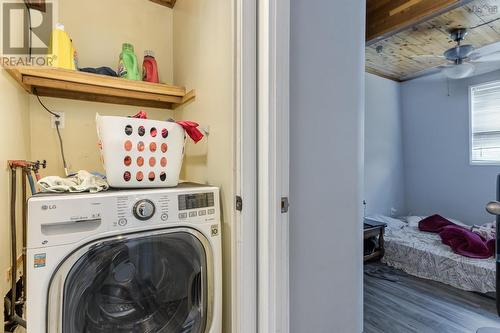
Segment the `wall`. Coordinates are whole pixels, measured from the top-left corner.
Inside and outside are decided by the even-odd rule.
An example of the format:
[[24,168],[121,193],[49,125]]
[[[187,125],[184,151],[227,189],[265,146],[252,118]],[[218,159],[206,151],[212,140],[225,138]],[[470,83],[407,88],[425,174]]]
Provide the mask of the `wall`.
[[[0,115],[5,122],[0,131],[0,238],[0,279],[0,290],[2,297],[10,290],[10,283],[5,277],[10,266],[10,190],[11,186],[10,181],[10,172],[8,167],[7,160],[14,159],[18,159],[25,160],[30,158],[30,144],[28,102],[27,96],[10,77],[3,69],[0,69]],[[18,183],[18,205],[17,209],[18,215],[18,231],[21,232],[21,188],[20,181]],[[19,171],[17,179],[21,179],[21,174]],[[18,255],[21,255],[21,246],[18,250]],[[3,323],[0,327],[0,332],[3,332]],[[2,310],[0,317],[4,316]]]
[[[88,0],[84,2],[77,0],[59,1],[58,20],[65,25],[65,29],[70,35],[78,52],[80,67],[92,67],[107,66],[116,70],[122,42],[129,42],[134,45],[137,57],[141,63],[145,49],[153,49],[159,66],[160,80],[166,83],[173,83],[173,10],[148,1],[126,0]],[[41,97],[43,101],[51,110],[65,112],[66,125],[62,132],[67,160],[71,171],[77,171],[81,169],[103,171],[96,144],[95,114],[114,115],[133,115],[141,108],[97,103],[82,102]],[[35,97],[30,96],[30,113],[32,133],[31,146],[34,159],[45,159],[50,163],[44,175],[64,175],[56,132],[50,125],[50,116],[38,103]],[[151,119],[165,120],[174,114],[170,110],[146,109]]]
[[364,75],[365,2],[361,0],[313,0],[309,1],[291,0],[291,86],[290,203],[290,277],[291,333],[311,332],[320,333],[342,332],[357,333],[362,332],[362,215]]
[[178,118],[197,121],[204,127],[210,127],[210,135],[201,142],[195,145],[189,142],[186,148],[186,158],[183,171],[183,177],[193,181],[212,184],[221,187],[223,218],[224,310],[224,332],[231,333],[231,228],[234,196],[233,181],[235,172],[234,157],[234,77],[233,12],[232,1],[224,0],[183,0],[177,2],[174,11],[174,81],[179,84],[195,88],[197,94],[196,101],[186,106],[174,116]]
[[[0,115],[5,122],[0,131],[0,254],[0,294],[3,301],[3,297],[10,289],[10,276],[6,277],[10,267],[10,260],[10,234],[11,230],[10,225],[10,202],[11,192],[10,171],[7,161],[14,159],[25,160],[30,158],[30,144],[28,99],[27,95],[7,73],[1,66],[0,69]],[[22,215],[22,200],[21,183],[22,175],[20,171],[17,174],[17,212],[18,248],[17,253],[19,257],[22,253],[22,247],[20,242],[22,238],[22,225],[21,221]],[[19,22],[13,29],[13,40],[19,43],[22,39],[22,23]],[[3,319],[4,312],[1,310],[0,319],[3,323]],[[5,331],[2,324],[0,326],[0,332]],[[1,7],[5,0],[0,0]]]
[[449,81],[449,86],[444,78],[428,78],[413,80],[402,84],[403,130],[406,188],[406,206],[411,214],[426,215],[437,213],[451,218],[455,218],[469,224],[482,224],[493,220],[484,209],[486,203],[496,198],[495,189],[496,176],[500,171],[500,166],[471,166],[469,162],[469,117],[468,86],[499,79],[500,71],[461,80]]
[[[210,137],[197,145],[189,143],[186,149],[185,167],[182,174],[185,179],[217,185],[222,188],[224,251],[224,322],[225,332],[231,332],[231,295],[230,291],[231,271],[231,217],[233,197],[234,154],[233,143],[234,139],[233,36],[233,3],[228,0],[180,0],[174,10],[143,0],[88,0],[84,2],[76,0],[59,1],[58,21],[62,22],[77,48],[81,67],[107,66],[116,68],[122,42],[134,43],[140,62],[145,49],[154,49],[159,66],[161,81],[197,88],[197,100],[178,112],[146,109],[152,119],[166,119],[170,117],[195,120],[210,127]],[[48,159],[49,166],[42,175],[64,175],[55,128],[51,128],[49,115],[39,104],[35,97],[20,92],[10,78],[5,78],[3,71],[0,80],[0,105],[9,118],[9,125],[0,135],[4,140],[7,151],[0,151],[0,158],[26,158],[31,147],[31,159]],[[43,102],[52,110],[65,112],[65,127],[62,131],[67,159],[71,172],[82,169],[103,171],[96,143],[95,114],[114,115],[131,115],[138,111],[138,107],[131,107],[48,98],[42,97]],[[0,244],[6,244],[3,253],[8,253],[8,228],[2,225],[1,233],[6,241]],[[0,258],[0,270],[8,266],[6,255]],[[6,177],[1,177],[0,182],[5,194],[8,187]],[[2,201],[7,204],[7,195],[3,194]]]
[[380,214],[390,216],[394,213],[390,210],[395,209],[394,215],[405,215],[403,161],[402,122],[399,83],[370,74],[366,74],[365,119],[365,187],[366,215]]

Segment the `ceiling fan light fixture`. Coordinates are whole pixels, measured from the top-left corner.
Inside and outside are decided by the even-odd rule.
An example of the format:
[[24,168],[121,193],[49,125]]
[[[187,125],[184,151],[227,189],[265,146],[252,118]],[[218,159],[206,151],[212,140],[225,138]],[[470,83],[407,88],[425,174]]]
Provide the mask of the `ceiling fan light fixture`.
[[445,76],[451,79],[460,79],[465,78],[471,75],[474,71],[475,67],[473,64],[469,63],[461,63],[463,64],[458,64],[449,66],[443,69],[443,72]]

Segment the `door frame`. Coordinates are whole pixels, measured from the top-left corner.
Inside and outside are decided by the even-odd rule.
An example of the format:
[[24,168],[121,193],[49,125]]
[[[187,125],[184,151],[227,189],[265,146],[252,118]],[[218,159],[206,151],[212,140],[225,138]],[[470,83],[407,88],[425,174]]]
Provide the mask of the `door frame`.
[[[236,132],[235,139],[235,185],[234,192],[237,196],[235,200],[232,233],[232,267],[231,322],[232,332],[239,333],[257,333],[257,327],[257,184],[257,150],[256,146],[257,136],[257,8],[255,1],[236,0],[234,13],[235,69],[235,108],[236,112],[235,123]],[[241,210],[238,210],[236,201],[239,196],[242,202]]]
[[236,167],[234,192],[242,201],[241,211],[234,209],[232,261],[232,332],[239,333],[289,333],[289,225],[288,214],[281,211],[282,198],[288,198],[289,188],[289,88],[290,0],[261,0],[255,1],[235,0],[235,90],[236,130],[235,155]]
[[282,199],[286,198],[288,203],[289,189],[289,75],[290,57],[290,0],[259,0],[258,17],[258,288],[258,333],[274,332],[289,333],[289,227],[288,208],[286,202],[286,212],[282,211]]

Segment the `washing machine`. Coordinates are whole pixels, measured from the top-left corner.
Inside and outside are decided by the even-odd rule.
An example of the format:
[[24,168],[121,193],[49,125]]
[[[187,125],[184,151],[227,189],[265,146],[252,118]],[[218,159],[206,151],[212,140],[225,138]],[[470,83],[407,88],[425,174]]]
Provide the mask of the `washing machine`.
[[219,192],[218,188],[191,184],[182,184],[178,187],[170,189],[115,190],[94,194],[37,194],[28,201],[27,292],[27,333],[191,333],[221,333],[222,310],[221,234]]

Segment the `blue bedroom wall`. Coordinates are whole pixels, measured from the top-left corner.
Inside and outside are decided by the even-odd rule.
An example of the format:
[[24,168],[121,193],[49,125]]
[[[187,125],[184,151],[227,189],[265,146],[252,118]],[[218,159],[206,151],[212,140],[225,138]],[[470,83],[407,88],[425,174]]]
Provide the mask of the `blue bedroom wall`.
[[496,176],[500,171],[500,166],[471,166],[469,162],[469,111],[468,86],[500,79],[500,71],[466,79],[447,82],[445,78],[423,78],[401,83],[401,93],[403,128],[403,142],[406,207],[410,214],[419,215],[429,215],[435,213],[461,220],[468,224],[480,224],[492,221],[492,217],[485,212],[485,204],[495,198],[495,186]]
[[365,187],[366,215],[382,214],[390,217],[394,208],[396,216],[406,214],[404,195],[403,158],[400,89],[399,83],[366,73],[365,80],[366,93],[365,104]]

